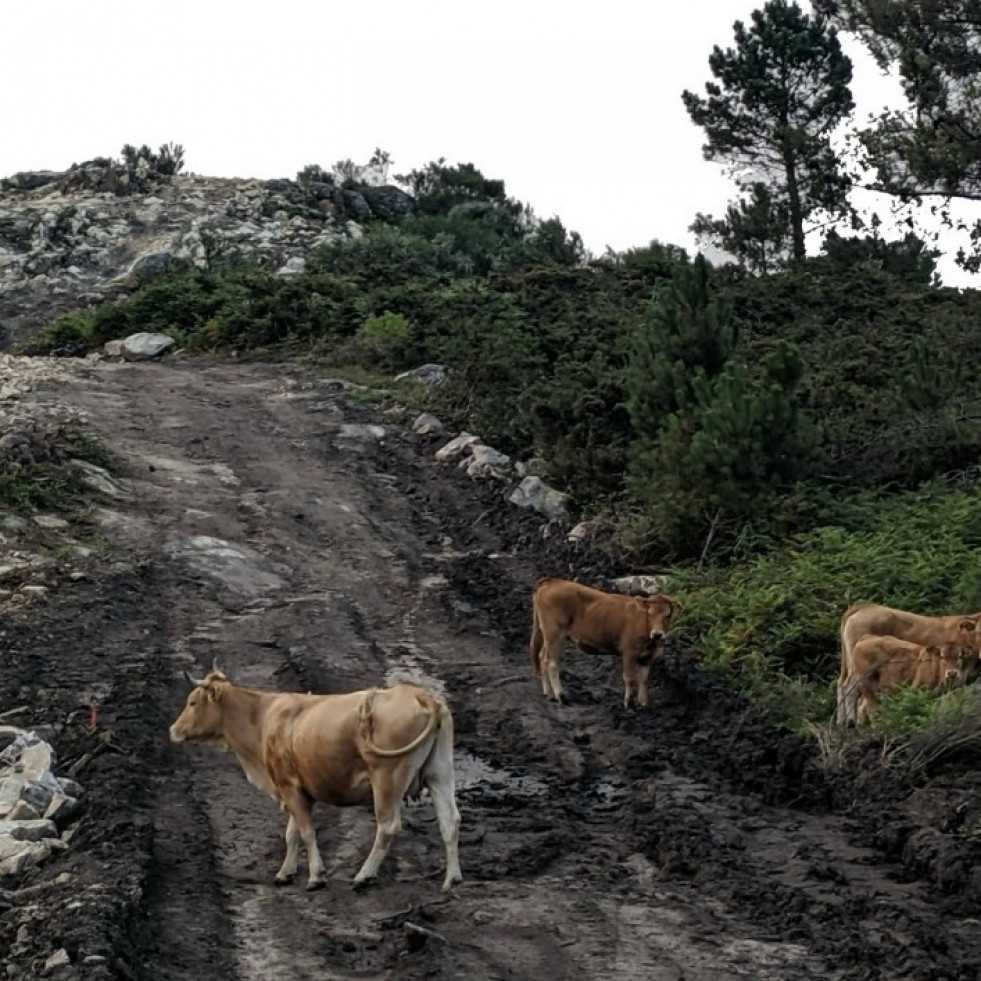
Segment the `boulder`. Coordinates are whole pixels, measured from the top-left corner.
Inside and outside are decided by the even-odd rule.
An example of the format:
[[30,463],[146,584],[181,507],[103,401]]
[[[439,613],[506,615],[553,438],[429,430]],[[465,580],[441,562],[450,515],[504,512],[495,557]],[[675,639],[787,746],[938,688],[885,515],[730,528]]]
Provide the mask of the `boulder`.
[[472,446],[480,442],[480,437],[463,432],[435,452],[435,459],[440,462],[450,462],[470,453]]
[[384,185],[375,187],[367,186],[359,188],[361,194],[374,214],[386,221],[392,221],[409,214],[415,210],[415,202],[413,198],[399,188],[392,185]]
[[612,587],[619,592],[635,595],[652,595],[659,592],[668,576],[641,574],[636,574],[615,578],[611,582]]
[[550,487],[536,476],[526,476],[508,498],[509,502],[521,508],[531,508],[551,520],[563,518],[567,515],[567,508],[568,496]]
[[426,413],[421,413],[414,421],[412,425],[412,431],[417,435],[423,436],[428,435],[437,435],[443,432],[445,427],[441,421],[433,415]]
[[340,428],[334,443],[338,448],[353,450],[357,452],[363,452],[376,446],[383,441],[386,435],[386,430],[383,426],[368,424],[343,424]]
[[174,339],[164,334],[145,332],[138,332],[123,339],[121,347],[121,355],[125,360],[132,361],[149,360],[160,355],[175,344]]
[[471,455],[469,462],[465,457],[459,465],[465,468],[468,476],[476,478],[503,478],[506,474],[506,468],[510,463],[510,457],[482,443],[474,443],[469,447]]

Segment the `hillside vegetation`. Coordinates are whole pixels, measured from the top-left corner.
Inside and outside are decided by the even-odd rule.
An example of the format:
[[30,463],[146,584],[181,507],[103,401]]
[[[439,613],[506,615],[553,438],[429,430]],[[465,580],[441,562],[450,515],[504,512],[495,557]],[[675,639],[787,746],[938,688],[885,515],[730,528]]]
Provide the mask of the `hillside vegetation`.
[[364,237],[323,246],[300,274],[284,278],[262,268],[213,262],[208,269],[175,267],[122,300],[82,310],[49,324],[25,345],[27,353],[86,350],[138,330],[165,331],[190,351],[277,352],[387,376],[430,360],[451,366],[446,386],[412,395],[418,402],[519,458],[541,457],[549,481],[571,493],[581,514],[612,517],[615,547],[637,566],[672,570],[688,612],[678,630],[705,659],[792,724],[830,716],[840,612],[855,599],[872,599],[929,612],[981,607],[981,492],[981,411],[972,378],[981,294],[934,285],[934,255],[913,235],[899,242],[828,237],[823,254],[762,277],[708,264],[664,243],[592,259],[557,219],[542,221],[471,166],[447,167],[440,162],[400,179],[415,196],[412,213],[368,224]]

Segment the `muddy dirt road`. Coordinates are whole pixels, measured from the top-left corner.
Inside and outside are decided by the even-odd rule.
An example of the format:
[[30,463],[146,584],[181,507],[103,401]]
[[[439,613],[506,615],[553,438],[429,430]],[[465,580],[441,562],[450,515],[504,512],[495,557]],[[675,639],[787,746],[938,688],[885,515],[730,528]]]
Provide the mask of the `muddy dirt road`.
[[[830,807],[832,796],[803,741],[775,733],[674,651],[652,683],[652,707],[643,715],[621,709],[618,664],[569,652],[564,663],[571,706],[547,704],[527,663],[528,587],[538,575],[598,572],[577,565],[562,543],[541,543],[540,522],[501,503],[502,488],[476,484],[432,462],[432,448],[406,435],[402,424],[356,402],[312,372],[282,364],[78,364],[52,397],[79,404],[123,463],[127,496],[93,511],[90,528],[107,542],[82,579],[60,582],[45,607],[5,624],[0,706],[27,703],[36,722],[70,720],[54,741],[71,757],[90,749],[97,737],[80,731],[69,714],[94,703],[112,744],[84,769],[88,809],[68,853],[25,876],[1,913],[0,951],[11,977],[39,977],[50,951],[63,947],[73,962],[57,976],[167,981],[380,978],[644,979],[648,981],[976,978],[981,967],[981,932],[976,903],[947,896],[875,848],[868,827]],[[405,809],[405,827],[373,888],[355,892],[349,882],[370,847],[374,824],[368,811],[319,808],[315,817],[330,884],[319,893],[271,885],[281,857],[283,820],[273,804],[248,785],[231,755],[168,743],[166,730],[187,693],[180,671],[210,666],[215,656],[230,676],[248,685],[331,691],[408,678],[446,691],[456,717],[463,884],[448,897],[441,895],[442,848],[428,799]],[[381,443],[341,427],[371,420],[389,430]],[[406,920],[438,934],[419,945]]]

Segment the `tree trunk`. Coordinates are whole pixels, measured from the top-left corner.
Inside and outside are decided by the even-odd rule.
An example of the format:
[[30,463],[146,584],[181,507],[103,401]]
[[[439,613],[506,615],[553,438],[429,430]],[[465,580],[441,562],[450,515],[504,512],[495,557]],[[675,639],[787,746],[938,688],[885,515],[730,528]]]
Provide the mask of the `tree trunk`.
[[794,259],[798,261],[803,260],[806,254],[803,225],[803,216],[796,170],[796,159],[792,150],[785,150],[784,156],[787,179],[787,185],[788,199],[792,229],[792,242]]

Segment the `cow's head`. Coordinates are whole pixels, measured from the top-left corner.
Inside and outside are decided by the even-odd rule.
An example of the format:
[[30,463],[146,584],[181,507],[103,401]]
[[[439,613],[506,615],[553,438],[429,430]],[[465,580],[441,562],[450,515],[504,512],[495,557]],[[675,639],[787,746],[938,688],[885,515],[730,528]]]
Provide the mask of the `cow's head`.
[[169,733],[172,742],[223,743],[224,708],[222,704],[222,697],[228,684],[227,678],[215,663],[209,673],[202,678],[195,678],[185,671],[184,676],[192,686],[182,711],[170,728]]
[[657,595],[633,598],[644,613],[646,620],[646,640],[652,645],[657,646],[663,643],[666,634],[676,613],[680,610],[679,604],[665,595]]
[[957,628],[960,634],[964,635],[965,642],[977,644],[981,642],[981,616],[976,615],[963,618],[958,624]]

